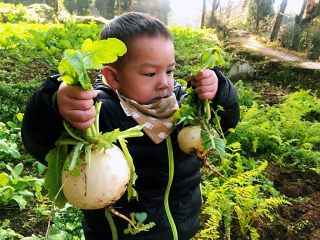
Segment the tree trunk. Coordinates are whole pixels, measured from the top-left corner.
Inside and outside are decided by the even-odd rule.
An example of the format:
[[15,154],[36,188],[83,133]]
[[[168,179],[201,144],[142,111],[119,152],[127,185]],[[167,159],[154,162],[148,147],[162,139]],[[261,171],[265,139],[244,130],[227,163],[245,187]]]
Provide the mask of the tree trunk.
[[164,0],[162,1],[161,12],[161,21],[163,21],[167,26],[168,22],[168,15],[170,11],[170,0]]
[[291,48],[294,50],[298,50],[299,42],[299,36],[301,29],[300,23],[303,17],[306,7],[308,0],[304,0],[304,1],[301,8],[299,15],[296,15],[295,19],[295,23],[294,28],[292,42]]
[[221,0],[213,0],[212,5],[211,15],[210,18],[208,26],[211,28],[215,28],[217,24],[217,19],[215,15],[215,13],[219,5],[220,1]]
[[206,11],[206,0],[203,0],[203,7],[202,11],[201,24],[201,28],[205,27],[204,26],[205,17]]
[[118,16],[121,15],[122,11],[121,2],[121,0],[117,0],[117,14]]
[[114,17],[115,13],[115,0],[96,0],[95,2],[95,6],[98,10],[101,16],[102,16],[107,19],[112,19]]
[[255,26],[256,24],[255,28],[255,32],[258,33],[259,31],[260,16],[260,12],[259,3],[261,2],[256,1],[256,19]]
[[287,1],[289,0],[282,0],[279,11],[277,15],[276,20],[274,24],[270,38],[270,40],[271,42],[275,40],[277,37],[283,18],[283,15],[285,11],[287,5]]
[[[317,2],[313,2],[313,4],[310,8],[305,17],[306,18],[303,18],[300,22],[301,27],[303,25],[308,24],[313,21],[313,19],[320,15],[320,2],[316,3]],[[308,9],[308,6],[307,7]]]
[[244,12],[247,7],[248,7],[249,1],[250,0],[244,0],[242,6],[242,11]]
[[132,3],[133,1],[132,0],[128,0],[128,11],[131,12],[132,10]]
[[58,16],[59,7],[58,0],[52,0],[52,6],[54,10],[54,12],[56,16],[57,18]]

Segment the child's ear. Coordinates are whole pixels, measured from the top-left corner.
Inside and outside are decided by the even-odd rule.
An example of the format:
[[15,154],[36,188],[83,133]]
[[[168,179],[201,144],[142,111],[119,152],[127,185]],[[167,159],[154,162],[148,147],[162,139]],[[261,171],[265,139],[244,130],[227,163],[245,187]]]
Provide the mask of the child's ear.
[[119,87],[119,83],[117,79],[117,71],[116,69],[112,67],[107,65],[108,66],[104,66],[102,70],[102,73],[108,85],[115,90],[117,90]]

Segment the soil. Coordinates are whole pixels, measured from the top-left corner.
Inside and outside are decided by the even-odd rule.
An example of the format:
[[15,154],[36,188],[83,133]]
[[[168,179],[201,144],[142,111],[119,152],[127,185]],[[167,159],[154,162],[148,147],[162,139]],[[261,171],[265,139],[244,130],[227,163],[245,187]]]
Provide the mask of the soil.
[[0,209],[0,223],[2,223],[5,219],[9,219],[10,221],[9,227],[18,233],[24,236],[31,236],[32,234],[37,235],[41,235],[43,236],[46,232],[48,224],[48,216],[43,216],[37,211],[37,207],[35,203],[31,203],[23,210],[19,210],[19,208],[8,205],[6,206],[2,205]]
[[281,193],[290,198],[291,205],[286,205],[279,208],[277,219],[271,223],[268,223],[261,227],[261,237],[265,240],[275,239],[284,240],[320,240],[320,183],[320,175],[310,170],[303,172],[293,169],[284,169],[273,166],[267,170],[269,177],[274,183],[275,188],[279,190]]

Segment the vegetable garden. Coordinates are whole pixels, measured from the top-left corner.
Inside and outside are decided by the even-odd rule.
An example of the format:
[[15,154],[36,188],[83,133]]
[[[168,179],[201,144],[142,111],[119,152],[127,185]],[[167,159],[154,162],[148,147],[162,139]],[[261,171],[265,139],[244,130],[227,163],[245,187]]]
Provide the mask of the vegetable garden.
[[[264,101],[263,95],[266,90],[273,88],[271,83],[259,84],[241,79],[234,80],[241,106],[241,119],[237,127],[227,136],[225,154],[221,157],[209,160],[219,174],[213,175],[208,169],[202,168],[202,178],[203,206],[201,214],[201,229],[193,239],[319,239],[320,233],[320,145],[320,99],[313,89],[291,89],[274,87],[275,91],[283,93],[277,101],[271,105]],[[65,49],[72,48],[79,49],[85,39],[97,40],[102,26],[94,22],[85,24],[71,22],[60,24],[0,23],[0,137],[0,239],[46,239],[84,239],[81,227],[81,211],[67,204],[63,209],[54,209],[44,187],[44,177],[46,166],[32,158],[25,150],[22,144],[20,134],[21,122],[27,100],[44,78],[57,73],[58,65]],[[194,29],[171,26],[170,29],[174,37],[176,52],[177,69],[175,73],[176,79],[186,79],[194,69],[201,68],[198,53],[215,46],[227,49],[226,42],[219,41],[212,29]],[[225,63],[219,67],[226,72],[241,56],[226,51]],[[92,71],[90,75],[91,79],[98,75],[98,71]],[[286,78],[284,69],[281,77]]]

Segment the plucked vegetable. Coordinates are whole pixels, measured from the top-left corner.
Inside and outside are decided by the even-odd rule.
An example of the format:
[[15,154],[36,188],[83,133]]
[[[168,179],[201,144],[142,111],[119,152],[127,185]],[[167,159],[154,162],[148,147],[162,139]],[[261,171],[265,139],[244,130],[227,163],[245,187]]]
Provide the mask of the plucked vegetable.
[[104,208],[113,204],[120,198],[125,191],[130,179],[130,169],[126,159],[121,149],[114,145],[112,148],[105,150],[99,150],[95,149],[91,153],[92,160],[89,168],[86,164],[82,164],[80,168],[80,176],[73,176],[67,171],[63,171],[62,176],[63,192],[69,203],[81,209],[93,209]]
[[[218,156],[222,157],[225,156],[225,142],[222,130],[219,124],[219,120],[217,115],[211,108],[209,100],[200,100],[192,87],[188,87],[185,100],[180,109],[176,112],[174,116],[178,124],[182,124],[183,126],[178,135],[178,143],[181,150],[188,154],[196,154],[206,167],[212,168],[207,160],[211,158]],[[223,51],[218,47],[214,47],[206,50],[201,56],[201,60],[200,67],[196,68],[192,71],[191,76],[195,76],[201,69],[209,69],[224,63],[223,55],[224,55]],[[214,113],[214,117],[212,120],[212,111]]]

